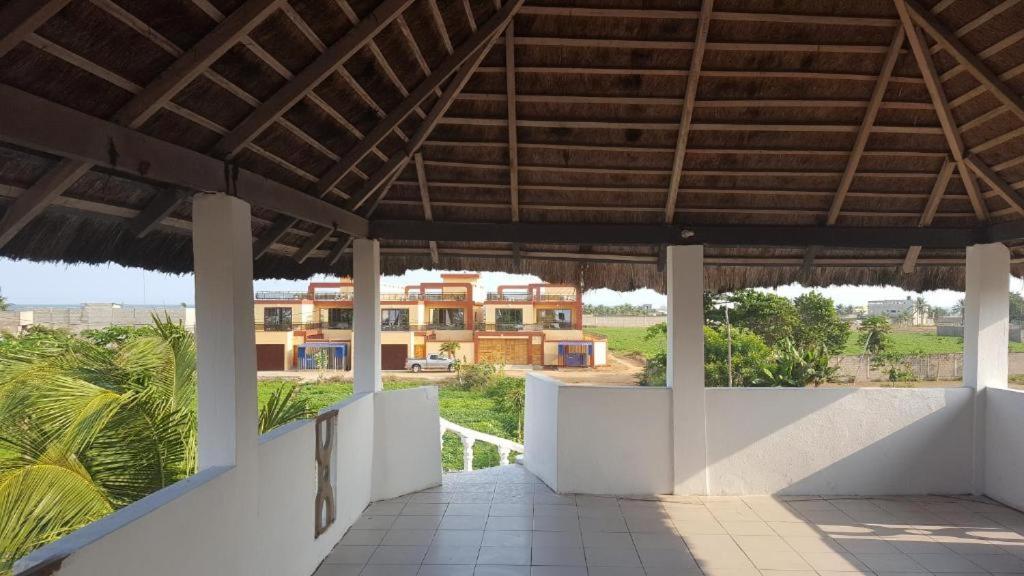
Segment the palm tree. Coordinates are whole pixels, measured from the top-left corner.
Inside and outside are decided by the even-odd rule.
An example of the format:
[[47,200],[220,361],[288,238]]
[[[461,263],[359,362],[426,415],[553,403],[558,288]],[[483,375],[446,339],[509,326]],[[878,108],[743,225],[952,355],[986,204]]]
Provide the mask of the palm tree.
[[961,317],[962,320],[965,310],[965,299],[961,298],[957,302],[952,308],[952,313]]
[[[14,560],[38,547],[197,471],[196,352],[194,337],[179,324],[155,318],[152,326],[132,332],[122,343],[103,343],[59,331],[35,330],[0,347],[0,574],[10,570]],[[294,408],[293,390],[281,388],[260,413],[261,431],[310,413],[303,402],[301,411]]]
[[9,308],[9,304],[4,296],[0,295],[0,311],[5,311]]
[[915,298],[914,305],[914,311],[918,318],[924,319],[926,317],[929,307],[927,302],[924,297],[919,297]]
[[456,359],[456,355],[459,351],[461,347],[459,342],[453,341],[446,341],[439,347],[439,351],[444,354],[453,359]]

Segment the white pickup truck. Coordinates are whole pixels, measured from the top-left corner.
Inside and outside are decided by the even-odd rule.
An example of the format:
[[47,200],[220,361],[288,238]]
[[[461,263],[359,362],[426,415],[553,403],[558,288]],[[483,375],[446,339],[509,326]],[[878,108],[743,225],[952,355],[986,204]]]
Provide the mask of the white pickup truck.
[[413,372],[419,372],[423,370],[443,370],[451,372],[454,368],[455,360],[444,356],[440,354],[430,354],[425,358],[407,358],[405,368]]

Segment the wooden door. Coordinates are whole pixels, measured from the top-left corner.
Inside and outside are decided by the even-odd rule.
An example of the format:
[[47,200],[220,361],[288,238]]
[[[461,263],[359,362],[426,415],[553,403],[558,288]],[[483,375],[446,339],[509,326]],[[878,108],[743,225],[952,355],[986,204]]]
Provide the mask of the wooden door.
[[256,344],[257,371],[263,371],[274,370],[279,371],[285,369],[285,361],[284,357],[285,349],[285,344]]
[[525,338],[492,338],[478,340],[479,358],[481,362],[509,365],[525,365],[529,363],[529,340]]
[[405,364],[408,354],[408,346],[405,344],[381,344],[381,370],[404,370]]

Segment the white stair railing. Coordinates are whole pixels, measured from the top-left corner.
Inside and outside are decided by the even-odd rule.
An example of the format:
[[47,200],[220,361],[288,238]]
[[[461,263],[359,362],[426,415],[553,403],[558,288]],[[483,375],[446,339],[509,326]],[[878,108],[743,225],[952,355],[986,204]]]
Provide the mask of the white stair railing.
[[459,435],[463,448],[463,471],[473,471],[473,447],[476,441],[496,446],[498,451],[501,465],[508,465],[511,452],[524,454],[525,450],[523,445],[504,438],[481,432],[456,424],[440,417],[440,432],[442,444],[444,434],[449,431]]

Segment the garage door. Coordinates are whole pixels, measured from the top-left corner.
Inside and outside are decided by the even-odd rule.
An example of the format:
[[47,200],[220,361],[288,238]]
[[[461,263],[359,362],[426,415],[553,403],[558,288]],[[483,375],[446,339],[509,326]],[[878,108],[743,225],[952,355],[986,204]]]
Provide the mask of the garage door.
[[525,338],[499,338],[495,339],[482,339],[478,340],[479,361],[497,364],[516,365],[524,365],[529,364],[529,340]]
[[284,356],[285,352],[285,348],[284,344],[256,344],[257,368],[258,371],[273,370],[285,370],[285,365]]
[[384,370],[403,370],[405,366],[405,362],[407,358],[408,347],[404,344],[381,344],[381,368]]

